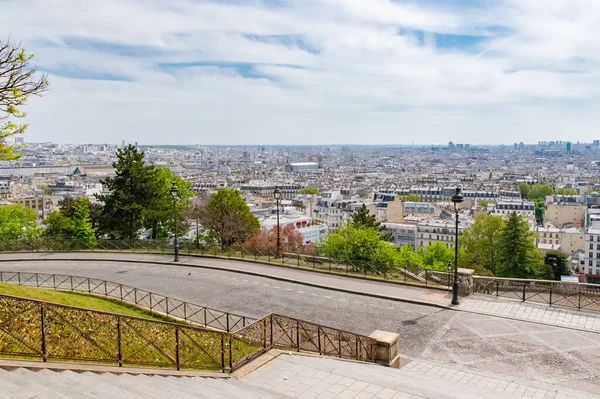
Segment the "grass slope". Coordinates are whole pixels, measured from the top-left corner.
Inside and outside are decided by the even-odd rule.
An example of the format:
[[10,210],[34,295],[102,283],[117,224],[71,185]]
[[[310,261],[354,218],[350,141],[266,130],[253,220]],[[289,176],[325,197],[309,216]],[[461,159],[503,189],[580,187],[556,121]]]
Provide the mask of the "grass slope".
[[117,300],[85,294],[60,291],[48,289],[19,286],[4,283],[0,283],[0,294],[16,296],[66,305],[125,315],[160,321],[179,322],[177,320],[151,312]]

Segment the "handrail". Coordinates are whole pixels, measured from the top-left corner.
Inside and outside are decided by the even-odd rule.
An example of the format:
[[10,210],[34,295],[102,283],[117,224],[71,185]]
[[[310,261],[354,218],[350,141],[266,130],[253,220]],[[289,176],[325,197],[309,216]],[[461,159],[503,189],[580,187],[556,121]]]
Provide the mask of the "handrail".
[[[324,355],[370,362],[376,362],[377,341],[369,337],[277,314],[270,314],[258,320],[223,312],[228,322],[232,316],[242,317],[243,325],[236,323],[226,325],[228,332],[185,324],[157,321],[0,294],[0,354],[19,357],[91,362],[125,365],[201,369],[212,369],[230,372],[242,366],[271,348],[312,352]],[[203,314],[205,325],[211,327],[206,318],[207,312],[214,310],[152,293],[122,284],[99,279],[66,275],[23,272],[0,272],[0,281],[5,283],[103,295],[127,301],[133,295],[138,305],[160,311],[175,317],[181,316],[173,312],[183,305],[183,313],[192,306],[199,308],[192,315]],[[180,303],[176,308],[168,306],[176,301]],[[194,322],[189,313],[187,321]]]
[[50,288],[55,290],[77,292],[100,295],[112,298],[183,320],[187,322],[222,331],[231,332],[243,328],[257,319],[222,311],[157,294],[152,292],[120,283],[99,279],[70,275],[27,272],[0,271],[0,282],[24,286],[33,286],[39,288]]

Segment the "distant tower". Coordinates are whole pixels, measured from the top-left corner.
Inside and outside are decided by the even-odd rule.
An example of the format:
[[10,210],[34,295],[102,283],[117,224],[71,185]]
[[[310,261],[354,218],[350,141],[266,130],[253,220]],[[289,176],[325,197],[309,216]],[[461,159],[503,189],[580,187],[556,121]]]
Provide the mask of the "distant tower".
[[571,149],[572,144],[571,142],[567,142],[566,145],[566,149],[567,153],[570,153],[572,148]]

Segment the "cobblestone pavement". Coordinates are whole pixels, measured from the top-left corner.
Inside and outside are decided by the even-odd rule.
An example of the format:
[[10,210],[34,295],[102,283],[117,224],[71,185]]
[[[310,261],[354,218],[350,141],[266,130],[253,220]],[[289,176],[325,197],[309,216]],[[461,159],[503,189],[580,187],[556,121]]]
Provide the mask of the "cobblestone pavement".
[[583,312],[575,309],[551,307],[547,305],[516,301],[474,294],[462,300],[459,309],[498,316],[530,321],[584,330],[600,332],[600,314]]
[[[550,321],[558,325],[559,318],[548,318],[548,325],[489,315],[449,310],[346,293],[227,271],[180,266],[102,261],[89,262],[73,261],[18,262],[0,262],[0,270],[52,272],[93,277],[116,281],[195,303],[257,317],[273,312],[367,335],[377,329],[400,333],[399,351],[404,359],[411,359],[475,373],[493,373],[499,378],[511,378],[517,376],[531,382],[547,383],[600,395],[600,335],[596,332],[578,330],[550,325]],[[470,306],[468,297],[460,306]],[[590,317],[576,311],[582,317]],[[507,304],[517,304],[506,300]]]
[[414,399],[427,398],[454,399],[487,398],[580,399],[593,397],[584,393],[547,384],[524,381],[517,378],[501,378],[489,373],[473,372],[438,365],[425,361],[413,361],[399,370],[373,365],[360,364],[330,359],[282,354],[242,379],[246,383],[273,391],[292,397],[303,398],[347,398]]

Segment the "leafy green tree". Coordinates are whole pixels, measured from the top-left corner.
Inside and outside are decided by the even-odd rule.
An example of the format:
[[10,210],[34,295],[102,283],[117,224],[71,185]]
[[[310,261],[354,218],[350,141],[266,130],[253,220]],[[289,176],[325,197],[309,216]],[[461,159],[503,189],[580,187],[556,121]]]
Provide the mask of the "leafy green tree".
[[249,207],[240,195],[239,191],[235,189],[221,189],[211,197],[202,208],[198,218],[204,228],[214,231],[218,236],[223,250],[238,242],[242,242],[256,234],[260,227],[259,223],[255,216],[251,213]]
[[46,185],[42,185],[38,187],[43,191],[44,195],[50,195],[52,194],[52,190]]
[[568,276],[572,274],[568,266],[567,259],[566,255],[558,251],[550,250],[545,255],[544,262],[546,266],[550,268],[551,274],[551,279],[555,280],[560,281],[562,275]]
[[55,210],[57,211],[50,212],[42,223],[44,225],[44,229],[41,236],[58,239],[63,238],[72,238],[74,234],[74,228],[72,220],[59,210]]
[[417,194],[410,193],[401,197],[401,200],[405,202],[421,202],[421,196],[420,196]]
[[24,118],[27,114],[19,109],[25,104],[28,98],[40,95],[47,90],[48,84],[47,75],[38,75],[36,68],[31,66],[32,55],[27,53],[25,49],[18,45],[0,42],[0,160],[12,160],[19,159],[22,154],[16,154],[15,151],[18,147],[6,144],[6,139],[25,132],[28,124],[16,124],[8,119],[13,118]]
[[144,214],[154,200],[153,196],[157,193],[153,192],[156,186],[154,181],[155,171],[153,166],[144,165],[144,153],[139,151],[135,146],[129,145],[117,151],[117,162],[113,163],[116,173],[115,177],[108,177],[103,183],[111,193],[99,196],[99,200],[104,203],[101,218],[103,229],[120,238],[135,239],[139,237],[139,232],[144,226]]
[[555,194],[554,193],[554,191],[551,185],[547,184],[534,184],[529,191],[528,196],[528,198],[533,200],[540,199],[544,199],[545,201],[546,196]]
[[90,218],[97,237],[103,234],[103,232],[100,227],[102,212],[102,204],[96,203],[92,203],[88,197],[65,197],[59,201],[58,206],[61,214],[72,222],[75,214],[75,205],[80,201],[89,208]]
[[531,186],[527,183],[523,183],[525,182],[519,184],[519,188],[521,193],[521,197],[524,199],[528,198],[529,196],[529,191],[531,190]]
[[447,271],[449,262],[454,262],[455,255],[454,250],[449,248],[444,244],[440,242],[429,245],[425,250],[423,256],[423,265],[425,268],[443,271]]
[[483,211],[487,210],[487,206],[490,204],[494,203],[494,201],[488,200],[480,200],[479,202],[478,200],[478,205]]
[[402,267],[408,268],[413,267],[423,267],[423,253],[415,252],[410,244],[407,244],[396,248],[397,254],[397,264]]
[[320,195],[320,190],[315,187],[310,186],[302,188],[298,192],[298,194],[317,195]]
[[576,195],[578,194],[577,190],[573,189],[562,188],[558,188],[556,191],[556,194],[561,195]]
[[95,230],[92,225],[90,214],[89,201],[87,198],[80,198],[73,208],[74,208],[73,226],[74,236],[78,241],[89,247],[95,247],[96,243],[96,239]]
[[[184,217],[184,211],[189,207],[190,201],[194,194],[191,184],[185,181],[180,177],[174,175],[170,169],[160,167],[153,170],[152,189],[153,195],[143,213],[144,223],[144,227],[151,231],[151,238],[154,239],[162,237],[168,237],[174,230],[173,220],[174,212],[177,218],[177,226],[178,234],[185,233],[189,227]],[[171,191],[173,181],[178,188],[177,198],[174,204]]]
[[390,231],[386,231],[385,226],[381,222],[377,221],[375,214],[371,214],[365,204],[363,204],[356,213],[353,214],[350,223],[352,227],[360,229],[374,229],[379,233],[382,240],[390,242],[394,240],[394,236]]
[[543,257],[540,251],[536,248],[535,241],[535,233],[530,230],[528,223],[524,216],[518,214],[514,212],[509,215],[501,232],[499,243],[499,263],[494,274],[501,277],[520,278],[540,278],[544,273]]
[[545,200],[541,198],[539,198],[534,201],[535,206],[535,215],[536,221],[538,224],[542,224],[544,219],[545,204]]
[[38,233],[36,212],[28,208],[23,207],[19,205],[12,205],[0,207],[0,240],[15,240],[23,238],[29,238],[29,239],[37,237]]
[[464,250],[465,254],[464,258],[461,263],[465,267],[473,269],[484,268],[494,272],[497,268],[500,262],[500,243],[502,231],[504,227],[504,218],[501,216],[481,214],[475,217],[475,223],[464,230],[463,234],[459,238],[459,247]]
[[320,243],[319,247],[324,255],[340,261],[354,265],[354,271],[386,274],[395,269],[397,258],[397,253],[393,245],[382,240],[377,230],[373,228],[356,228],[352,223],[348,223],[339,228]]

